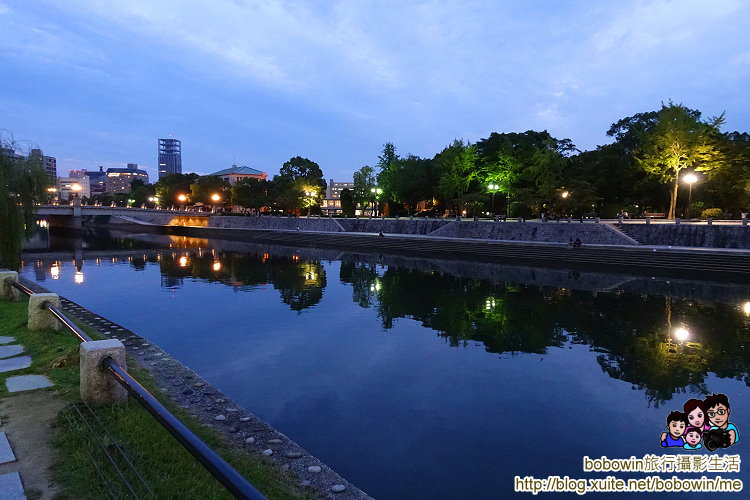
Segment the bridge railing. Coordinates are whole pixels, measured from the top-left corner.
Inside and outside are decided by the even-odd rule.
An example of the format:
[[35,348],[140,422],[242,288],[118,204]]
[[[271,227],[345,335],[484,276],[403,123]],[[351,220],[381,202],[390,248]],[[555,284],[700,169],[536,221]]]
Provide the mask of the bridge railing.
[[[109,374],[132,396],[215,478],[233,495],[238,499],[265,500],[264,496],[249,482],[196,435],[164,406],[125,369],[110,356],[106,356],[101,360],[99,368]],[[46,310],[82,343],[94,342],[87,334],[76,325],[50,300],[40,304]],[[20,292],[31,297],[36,293],[16,279],[4,278],[5,283],[0,283],[0,287],[4,287],[6,283]]]

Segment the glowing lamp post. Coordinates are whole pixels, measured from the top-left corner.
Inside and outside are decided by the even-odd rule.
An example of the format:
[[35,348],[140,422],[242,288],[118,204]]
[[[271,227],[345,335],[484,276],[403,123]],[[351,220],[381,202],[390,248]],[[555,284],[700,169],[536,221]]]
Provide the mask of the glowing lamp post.
[[371,188],[371,190],[372,195],[373,199],[373,211],[376,217],[379,213],[377,209],[376,202],[376,201],[380,194],[382,194],[383,190],[382,189],[377,187],[375,187]]
[[304,193],[307,198],[308,212],[307,216],[309,217],[311,213],[311,207],[313,203],[314,198],[316,194],[313,190],[308,190],[304,192]]
[[494,201],[496,192],[500,189],[500,185],[492,183],[488,185],[488,190],[492,193],[491,204],[491,212],[494,213]]
[[79,198],[79,194],[82,189],[82,186],[78,183],[73,183],[70,187],[71,191],[73,192],[74,200]]
[[181,205],[181,209],[184,210],[185,208],[185,204],[187,200],[187,196],[184,194],[180,194],[177,197],[177,199],[180,203]]
[[692,185],[697,182],[698,178],[695,174],[691,173],[683,177],[684,182],[688,184],[689,188],[689,194],[688,203],[686,211],[686,218],[689,219],[690,217],[690,209],[692,194]]
[[219,194],[215,193],[213,194],[212,194],[210,198],[212,201],[214,205],[213,210],[214,212],[216,211],[216,207],[215,205],[217,204],[221,201],[221,197]]

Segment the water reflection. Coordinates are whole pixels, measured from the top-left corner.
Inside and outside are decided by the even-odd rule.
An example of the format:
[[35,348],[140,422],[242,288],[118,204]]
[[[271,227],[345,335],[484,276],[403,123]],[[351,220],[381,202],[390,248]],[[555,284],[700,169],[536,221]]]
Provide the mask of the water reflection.
[[[595,281],[591,275],[564,271],[558,275],[530,270],[522,282],[520,269],[497,271],[504,266],[481,267],[484,279],[453,274],[438,269],[435,264],[416,260],[388,261],[381,256],[339,258],[338,281],[351,289],[351,300],[361,308],[374,310],[383,329],[390,330],[400,318],[414,320],[437,333],[449,345],[457,348],[479,342],[487,352],[510,357],[523,353],[546,354],[550,349],[579,344],[588,345],[604,374],[631,384],[633,388],[643,391],[649,404],[658,406],[682,392],[706,393],[705,380],[709,373],[750,383],[750,355],[745,347],[750,339],[750,302],[735,300],[732,304],[691,298],[706,288],[702,285],[692,285],[679,297],[652,294],[651,290],[660,286],[676,287],[675,283],[605,275]],[[211,248],[208,240],[173,236],[160,252],[112,256],[112,264],[124,263],[141,272],[148,265],[159,266],[161,286],[175,292],[183,286],[186,278],[226,285],[240,291],[269,286],[278,291],[281,301],[298,314],[319,304],[328,285],[326,268],[312,251],[303,256],[299,250],[244,245],[245,251]],[[53,280],[61,276],[59,261],[34,266],[38,280],[48,271]],[[83,259],[76,254],[74,282],[83,284]],[[724,296],[728,297],[747,292],[744,288],[734,288]],[[555,286],[539,286],[543,279],[554,280]],[[722,296],[721,290],[710,292]]]

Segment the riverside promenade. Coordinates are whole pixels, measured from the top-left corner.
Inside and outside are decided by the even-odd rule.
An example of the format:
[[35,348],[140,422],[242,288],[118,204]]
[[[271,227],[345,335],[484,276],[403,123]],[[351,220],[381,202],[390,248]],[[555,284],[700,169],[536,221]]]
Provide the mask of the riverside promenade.
[[[646,274],[656,271],[715,280],[745,281],[750,278],[750,227],[740,224],[690,224],[605,221],[514,221],[394,218],[258,217],[226,216],[207,214],[174,214],[164,211],[132,211],[124,215],[85,218],[83,227],[102,227],[126,231],[229,240],[344,249],[435,257],[550,266],[582,267],[605,271],[612,270]],[[580,248],[571,245],[576,239],[581,242]]]

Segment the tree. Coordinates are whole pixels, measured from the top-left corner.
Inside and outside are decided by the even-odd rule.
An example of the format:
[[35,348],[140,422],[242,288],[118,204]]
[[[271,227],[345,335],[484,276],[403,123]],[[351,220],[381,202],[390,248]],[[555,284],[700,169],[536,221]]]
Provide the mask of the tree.
[[229,183],[217,176],[203,176],[198,178],[190,185],[191,197],[194,202],[200,202],[206,204],[217,204],[211,197],[215,194],[222,196],[222,202],[230,202],[231,193]]
[[283,164],[279,172],[280,179],[284,181],[292,182],[303,179],[311,186],[316,186],[323,190],[327,187],[324,178],[323,173],[319,165],[315,162],[311,160],[298,156],[292,158]]
[[17,157],[15,153],[15,143],[11,141],[0,141],[0,199],[0,265],[12,269],[18,269],[20,265],[20,260],[24,236],[30,233],[34,226],[34,204],[42,200],[45,194],[44,190],[48,183],[47,177],[43,167],[38,163],[22,157]]
[[185,174],[171,173],[163,177],[154,185],[156,194],[159,199],[161,204],[168,206],[174,204],[185,205],[177,199],[180,194],[189,195],[191,191],[191,184],[195,183],[199,176],[193,173]]
[[264,207],[270,206],[271,202],[270,194],[271,188],[271,182],[264,179],[260,180],[249,178],[238,180],[232,187],[231,191],[233,203],[246,208],[252,208],[259,211]]
[[609,134],[633,140],[634,157],[645,171],[666,184],[671,184],[668,218],[675,218],[680,176],[680,171],[691,167],[698,171],[710,171],[721,166],[721,153],[717,145],[718,130],[724,120],[723,114],[702,122],[700,111],[690,109],[680,104],[670,102],[662,106],[655,116],[644,113],[619,121],[624,124],[617,128],[618,132]]
[[376,186],[377,181],[374,169],[372,167],[365,165],[353,174],[353,180],[354,186],[352,194],[352,197],[355,203],[364,208],[372,199],[371,189]]
[[342,212],[346,215],[351,217],[355,215],[355,206],[351,192],[347,187],[341,191],[340,196],[341,206]]
[[440,175],[436,191],[446,200],[452,200],[457,202],[458,213],[463,209],[463,197],[467,192],[472,181],[476,179],[477,173],[475,166],[476,152],[476,146],[456,139],[452,144],[444,148],[434,159]]

